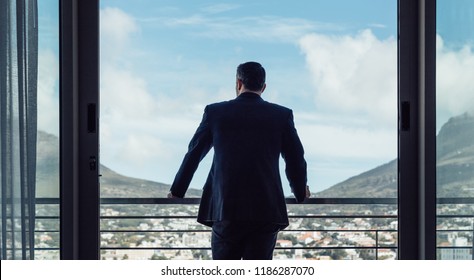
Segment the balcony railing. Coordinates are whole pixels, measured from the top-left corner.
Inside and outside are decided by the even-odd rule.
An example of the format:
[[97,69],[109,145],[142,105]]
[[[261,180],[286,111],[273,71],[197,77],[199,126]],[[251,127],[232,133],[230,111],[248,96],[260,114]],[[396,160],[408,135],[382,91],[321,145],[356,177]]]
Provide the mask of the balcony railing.
[[[280,233],[275,253],[281,255],[305,257],[317,256],[322,257],[331,255],[341,257],[341,251],[345,258],[351,258],[347,253],[357,251],[359,257],[362,253],[365,258],[375,259],[388,258],[396,258],[398,243],[396,206],[397,198],[312,198],[297,206],[295,199],[287,199],[289,210],[290,226]],[[101,234],[103,241],[100,249],[105,259],[114,256],[122,258],[132,251],[149,251],[159,253],[167,251],[164,255],[171,256],[181,251],[190,254],[203,251],[210,256],[210,244],[203,239],[210,239],[210,229],[196,223],[196,212],[200,198],[171,199],[163,198],[101,198]],[[448,239],[454,236],[463,236],[467,243],[455,246],[448,242],[438,244],[438,255],[449,249],[455,259],[455,254],[472,254],[473,246],[468,244],[474,238],[474,198],[439,198],[437,204],[454,206],[467,205],[472,208],[465,213],[445,214],[438,214],[438,237]],[[388,211],[359,210],[352,213],[340,213],[338,209],[350,206],[352,211],[357,207],[382,208]],[[49,229],[42,226],[36,232],[43,236],[57,235],[59,241],[59,228]],[[59,215],[37,215],[38,224],[59,219]],[[301,207],[333,207],[325,212],[298,211]],[[58,205],[59,199],[37,199],[37,205]],[[167,241],[159,244],[143,241],[151,236],[160,236]],[[58,246],[36,247],[38,254],[42,251],[59,251]],[[197,240],[196,245],[191,245],[176,241],[181,238],[193,238]],[[117,236],[121,236],[126,242],[109,242]],[[138,211],[132,207],[158,207],[151,209]],[[186,213],[176,213],[180,207],[187,207]],[[321,224],[330,221],[339,221],[333,226]],[[161,225],[180,222],[177,227]],[[463,227],[448,225],[451,223],[460,223]],[[302,225],[305,221],[306,226],[295,228],[295,224]],[[157,211],[157,209],[169,208],[164,212]],[[296,240],[302,238],[307,234],[307,240]],[[121,208],[130,208],[126,211],[118,210]],[[355,243],[356,239],[363,240]],[[354,222],[362,224],[357,226]]]

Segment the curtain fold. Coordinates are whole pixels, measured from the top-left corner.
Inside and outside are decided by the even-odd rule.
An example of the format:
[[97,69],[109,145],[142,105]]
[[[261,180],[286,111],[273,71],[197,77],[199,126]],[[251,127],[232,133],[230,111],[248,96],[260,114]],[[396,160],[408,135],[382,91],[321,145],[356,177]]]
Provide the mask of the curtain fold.
[[38,44],[37,5],[36,0],[0,0],[0,150],[1,214],[1,259],[34,259],[35,202],[36,146],[37,122],[37,80],[38,58]]

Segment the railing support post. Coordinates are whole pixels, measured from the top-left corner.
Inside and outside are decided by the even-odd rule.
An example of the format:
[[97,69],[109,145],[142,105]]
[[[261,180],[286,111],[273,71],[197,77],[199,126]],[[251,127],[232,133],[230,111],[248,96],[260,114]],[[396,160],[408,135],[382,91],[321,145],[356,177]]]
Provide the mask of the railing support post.
[[378,241],[379,240],[378,233],[380,231],[376,230],[376,247],[375,256],[376,258],[374,259],[378,260],[378,250],[379,246]]

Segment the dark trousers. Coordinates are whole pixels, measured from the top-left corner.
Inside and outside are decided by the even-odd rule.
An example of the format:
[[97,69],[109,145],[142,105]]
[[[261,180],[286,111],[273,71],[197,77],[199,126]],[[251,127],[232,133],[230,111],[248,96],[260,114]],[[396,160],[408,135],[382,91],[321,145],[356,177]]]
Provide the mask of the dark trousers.
[[280,227],[277,225],[272,223],[260,224],[254,224],[227,222],[214,222],[212,229],[212,239],[211,243],[213,260],[237,260],[241,259],[248,260],[271,260],[273,256],[273,252],[276,242],[278,232]]

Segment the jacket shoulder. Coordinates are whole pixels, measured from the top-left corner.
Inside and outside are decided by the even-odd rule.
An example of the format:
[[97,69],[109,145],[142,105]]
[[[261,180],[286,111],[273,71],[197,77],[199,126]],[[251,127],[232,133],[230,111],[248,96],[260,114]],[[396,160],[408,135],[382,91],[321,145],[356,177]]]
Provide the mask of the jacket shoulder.
[[289,108],[275,103],[270,103],[272,102],[265,101],[266,105],[269,107],[270,107],[276,111],[280,111],[283,114],[291,114],[292,112],[293,111]]
[[228,100],[230,101],[224,101],[208,104],[206,107],[207,110],[212,110],[227,106],[231,104],[232,100]]

